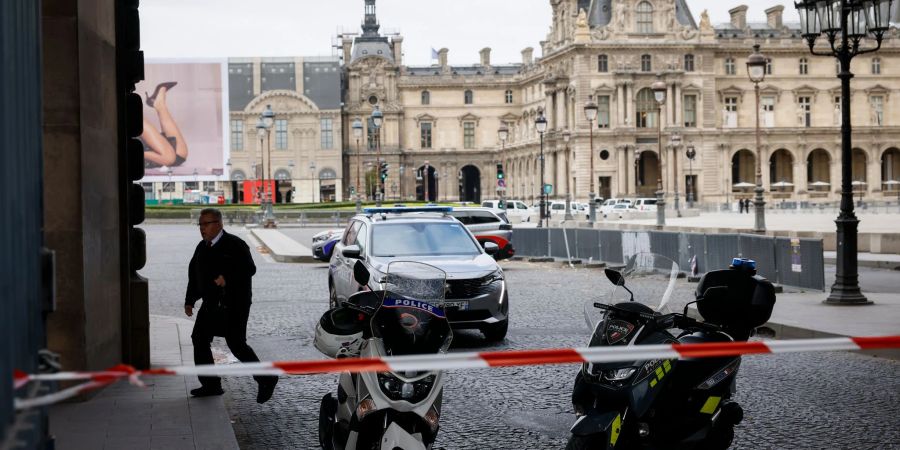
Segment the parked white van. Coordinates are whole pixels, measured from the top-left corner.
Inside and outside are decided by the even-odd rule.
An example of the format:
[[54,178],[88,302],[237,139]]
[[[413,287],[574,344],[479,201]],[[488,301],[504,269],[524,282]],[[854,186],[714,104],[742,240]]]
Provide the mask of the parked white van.
[[632,206],[639,211],[657,211],[657,199],[653,198],[637,198]]
[[535,214],[534,210],[525,203],[519,200],[505,200],[506,206],[499,200],[486,200],[481,203],[482,207],[490,208],[495,212],[501,212],[505,210],[507,217],[512,221],[515,217],[518,222],[529,222],[532,214]]

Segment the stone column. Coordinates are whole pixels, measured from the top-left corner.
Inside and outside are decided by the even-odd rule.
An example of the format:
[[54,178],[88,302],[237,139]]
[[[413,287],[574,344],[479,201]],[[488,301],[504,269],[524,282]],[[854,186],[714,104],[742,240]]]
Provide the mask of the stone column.
[[[831,185],[829,188],[829,200],[839,200],[840,196],[842,179],[841,174],[841,170],[840,149],[836,152],[832,152],[832,156],[830,164],[830,175],[831,179],[830,181]],[[837,153],[838,157],[834,158],[834,153]]]
[[806,175],[803,170],[806,165],[797,160],[796,159],[793,165],[793,170],[794,198],[799,198],[797,194],[801,191],[808,191],[808,180],[806,179]]
[[631,126],[635,126],[630,119],[629,121],[629,117],[632,113],[633,106],[632,102],[633,96],[633,87],[631,83],[627,83],[624,88],[625,93],[625,97],[623,102],[624,106],[624,117],[625,123],[630,124]]
[[[767,193],[771,191],[770,185],[771,187],[770,170],[771,162],[769,156],[769,150],[765,145],[761,150],[762,163],[761,167],[762,171],[762,184]],[[755,168],[754,170],[754,183],[755,181]],[[771,203],[771,198],[767,200]]]
[[618,84],[616,87],[616,115],[617,121],[615,125],[616,127],[620,127],[624,126],[624,113],[625,89],[625,84]]
[[674,125],[674,120],[675,100],[674,89],[673,85],[667,83],[667,88],[666,109],[666,120],[663,124],[668,124],[668,127]]
[[683,116],[683,108],[682,101],[683,101],[681,85],[676,83],[674,90],[675,90],[675,96],[674,109],[675,107],[674,118],[675,116],[674,122],[675,126],[680,127],[684,125]]
[[[881,176],[880,165],[881,161],[879,157],[871,157],[871,155],[867,155],[868,159],[866,181],[868,184],[866,185],[867,191],[870,195],[877,191],[881,191],[883,187],[881,183]],[[878,152],[876,149],[876,155]]]

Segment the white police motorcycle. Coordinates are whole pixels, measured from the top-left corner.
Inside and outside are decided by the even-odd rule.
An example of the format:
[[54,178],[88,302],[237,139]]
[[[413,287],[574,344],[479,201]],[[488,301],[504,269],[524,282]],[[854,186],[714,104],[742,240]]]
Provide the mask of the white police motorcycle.
[[[451,329],[443,309],[447,273],[435,267],[417,262],[397,261],[390,263],[383,278],[377,281],[380,290],[359,292],[349,297],[347,301],[325,313],[316,328],[315,346],[321,353],[333,358],[378,358],[389,356],[446,353],[452,339]],[[321,401],[319,420],[319,441],[323,449],[431,449],[438,432],[442,401],[443,373],[434,371],[413,371],[399,372],[384,371],[359,373],[344,372],[340,375],[336,398],[329,392]],[[354,278],[360,286],[369,286],[370,273],[359,261],[354,268]]]

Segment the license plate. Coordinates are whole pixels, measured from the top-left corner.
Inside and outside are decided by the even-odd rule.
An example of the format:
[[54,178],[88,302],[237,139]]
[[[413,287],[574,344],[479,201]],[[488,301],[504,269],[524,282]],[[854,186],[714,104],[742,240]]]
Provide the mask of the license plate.
[[444,305],[445,309],[458,310],[468,310],[469,305],[468,302],[444,302]]

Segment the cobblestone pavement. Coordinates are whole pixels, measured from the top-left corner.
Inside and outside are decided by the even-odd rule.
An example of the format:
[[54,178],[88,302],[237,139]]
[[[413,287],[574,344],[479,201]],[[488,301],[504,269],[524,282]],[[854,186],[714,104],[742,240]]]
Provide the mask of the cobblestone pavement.
[[[900,363],[849,353],[817,353],[747,357],[742,365],[736,398],[745,408],[745,420],[736,430],[735,448],[899,448],[900,433]],[[437,445],[450,449],[535,449],[564,448],[573,414],[569,401],[576,365],[450,371],[444,396],[445,403]],[[504,264],[510,287],[511,324],[508,338],[501,345],[487,346],[477,331],[456,332],[452,351],[464,351],[584,346],[589,338],[582,312],[583,296],[608,290],[608,283],[599,270],[563,268],[517,262]],[[327,267],[323,264],[308,265],[275,263],[257,251],[253,253],[259,271],[254,280],[254,301],[248,329],[249,343],[263,360],[322,358],[312,346],[314,324],[327,308]],[[262,406],[255,403],[256,385],[250,378],[226,378],[227,402],[239,443],[246,449],[317,447],[317,417],[320,397],[336,388],[337,374],[281,378],[272,400]],[[180,315],[186,281],[186,265],[200,234],[194,226],[146,226],[148,237],[148,266],[141,273],[150,279],[151,309],[152,314]],[[675,297],[689,296],[691,286],[680,283]],[[312,236],[312,230],[287,231],[289,235]],[[247,240],[249,236],[244,230],[234,227],[230,230]],[[224,341],[215,343],[224,351]]]

